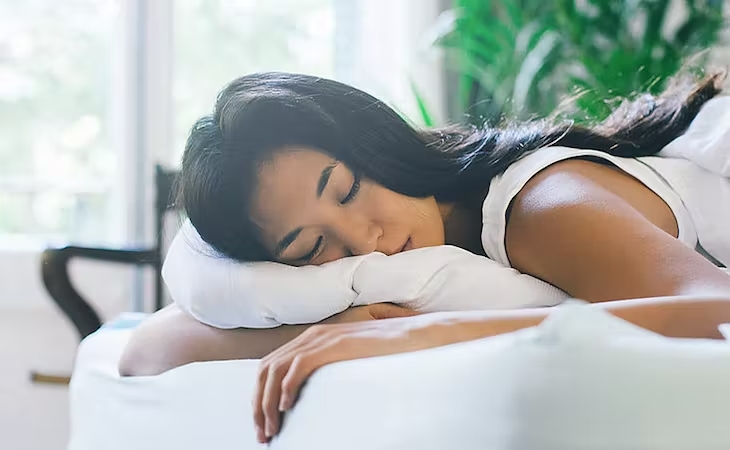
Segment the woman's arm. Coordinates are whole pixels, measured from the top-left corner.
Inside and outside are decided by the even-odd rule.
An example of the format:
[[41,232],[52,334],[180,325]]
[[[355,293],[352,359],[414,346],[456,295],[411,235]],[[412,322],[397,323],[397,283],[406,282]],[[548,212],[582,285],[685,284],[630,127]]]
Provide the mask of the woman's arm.
[[308,326],[284,326],[271,329],[246,329],[224,330],[211,327],[199,322],[173,304],[147,318],[134,332],[126,347],[119,364],[119,371],[121,376],[142,376],[155,375],[185,364],[204,361],[259,358],[302,333]]
[[[520,310],[436,313],[407,318],[311,327],[299,336],[262,359],[254,404],[254,418],[259,442],[266,442],[279,431],[281,413],[292,407],[304,382],[318,368],[334,362],[415,351],[507,333],[540,324],[549,313],[549,308]],[[586,306],[604,309],[615,315],[636,325],[667,336],[680,337],[719,338],[718,325],[730,322],[730,298],[671,297],[598,303]]]
[[[119,364],[119,371],[122,376],[142,376],[155,375],[192,362],[239,359],[258,359],[296,337],[311,325],[289,325],[268,329],[217,329],[201,323],[175,306],[171,305],[156,313],[140,325],[134,332],[124,351]],[[390,304],[376,304],[349,309],[322,322],[324,324],[331,324],[409,316],[417,314],[413,311]]]

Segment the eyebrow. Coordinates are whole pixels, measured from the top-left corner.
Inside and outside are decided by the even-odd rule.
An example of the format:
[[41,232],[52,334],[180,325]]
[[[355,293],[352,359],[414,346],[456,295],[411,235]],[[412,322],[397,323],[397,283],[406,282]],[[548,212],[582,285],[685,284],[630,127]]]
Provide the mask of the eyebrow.
[[333,163],[325,168],[321,173],[318,183],[317,188],[317,198],[321,197],[330,179],[332,173],[334,169],[338,163]]

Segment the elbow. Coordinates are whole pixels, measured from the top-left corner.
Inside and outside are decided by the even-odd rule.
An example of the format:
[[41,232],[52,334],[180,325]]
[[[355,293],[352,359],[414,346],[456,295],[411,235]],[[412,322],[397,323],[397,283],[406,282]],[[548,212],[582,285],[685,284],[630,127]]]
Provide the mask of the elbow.
[[132,356],[127,355],[126,350],[119,362],[118,367],[118,372],[121,377],[128,377],[141,376],[156,375],[147,369],[143,366]]
[[118,372],[121,377],[133,377],[158,375],[164,372],[165,368],[161,367],[158,359],[152,357],[153,352],[149,347],[145,348],[141,348],[136,341],[134,335],[125,348],[118,363]]
[[172,368],[175,361],[181,351],[180,336],[185,336],[185,325],[194,320],[187,318],[177,307],[171,306],[157,312],[142,322],[137,328],[133,330],[128,340],[117,364],[119,375],[123,377],[158,375]]
[[120,361],[118,368],[118,374],[122,377],[145,376],[140,374],[140,372],[137,367],[136,367],[128,361]]

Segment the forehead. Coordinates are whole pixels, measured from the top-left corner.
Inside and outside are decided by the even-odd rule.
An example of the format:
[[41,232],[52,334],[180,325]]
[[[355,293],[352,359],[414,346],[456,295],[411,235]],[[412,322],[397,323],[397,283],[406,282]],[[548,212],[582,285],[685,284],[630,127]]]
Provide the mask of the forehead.
[[308,211],[312,211],[314,204],[317,200],[316,193],[317,184],[322,171],[335,162],[333,158],[317,150],[298,148],[288,148],[275,152],[270,158],[263,162],[258,170],[256,188],[253,193],[250,215],[252,220],[261,230],[267,245],[275,245],[274,241],[279,239],[297,227],[302,226]]

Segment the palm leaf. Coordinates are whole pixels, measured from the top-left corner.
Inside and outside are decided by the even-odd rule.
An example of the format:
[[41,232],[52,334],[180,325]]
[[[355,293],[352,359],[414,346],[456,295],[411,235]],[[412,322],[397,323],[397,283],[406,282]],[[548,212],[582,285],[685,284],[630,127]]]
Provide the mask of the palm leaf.
[[422,124],[426,127],[431,127],[435,126],[435,120],[428,107],[425,99],[422,95],[415,82],[411,79],[410,84],[411,90],[416,100],[418,110]]
[[[583,2],[572,0],[454,0],[453,19],[447,32],[442,33],[436,44],[455,55],[458,90],[462,110],[473,123],[497,123],[504,117],[549,116],[563,97],[569,97],[580,91],[581,95],[575,96],[571,110],[575,120],[600,120],[610,113],[613,103],[605,100],[615,97],[626,98],[640,91],[659,92],[672,75],[685,66],[687,58],[720,42],[720,32],[725,25],[723,17],[724,2],[720,0],[683,0],[688,10],[687,19],[672,36],[664,36],[670,0],[587,0]],[[426,108],[421,96],[414,91],[420,107]],[[701,63],[704,58],[694,58]]]

